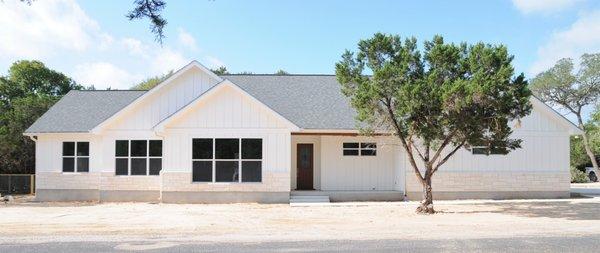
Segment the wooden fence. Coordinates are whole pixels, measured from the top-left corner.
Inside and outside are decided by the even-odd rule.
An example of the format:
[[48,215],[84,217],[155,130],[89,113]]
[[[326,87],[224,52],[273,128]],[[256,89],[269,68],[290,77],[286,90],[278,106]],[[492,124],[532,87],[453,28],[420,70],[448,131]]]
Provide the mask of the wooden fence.
[[0,194],[35,194],[35,174],[0,174]]

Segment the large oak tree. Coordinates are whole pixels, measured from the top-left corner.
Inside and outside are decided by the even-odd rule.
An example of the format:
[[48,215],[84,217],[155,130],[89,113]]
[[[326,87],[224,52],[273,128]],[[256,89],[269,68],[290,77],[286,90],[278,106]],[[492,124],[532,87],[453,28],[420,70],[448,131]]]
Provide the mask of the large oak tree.
[[350,98],[352,106],[356,109],[360,128],[366,132],[389,132],[398,137],[418,180],[423,188],[423,200],[417,209],[417,213],[434,213],[432,186],[432,177],[459,149],[485,145],[490,150],[506,153],[520,147],[521,140],[511,138],[512,129],[509,124],[529,114],[532,108],[529,100],[531,93],[522,74],[514,78],[514,70],[511,63],[513,59],[505,46],[480,43],[471,45],[446,43],[441,36],[436,36],[430,41],[424,42],[424,52],[420,52],[415,37],[402,41],[399,36],[377,33],[372,38],[359,41],[357,53],[346,51],[336,66],[336,75],[344,94]]

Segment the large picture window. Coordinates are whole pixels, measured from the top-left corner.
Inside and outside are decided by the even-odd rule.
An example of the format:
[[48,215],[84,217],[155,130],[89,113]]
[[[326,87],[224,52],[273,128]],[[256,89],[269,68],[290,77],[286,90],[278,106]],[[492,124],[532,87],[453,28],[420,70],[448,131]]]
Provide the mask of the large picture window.
[[62,149],[62,172],[89,172],[89,142],[63,142]]
[[215,139],[209,138],[197,139],[192,139],[192,182],[262,182],[262,139],[238,138],[219,138]]
[[162,140],[117,140],[115,143],[115,175],[159,175],[162,168]]

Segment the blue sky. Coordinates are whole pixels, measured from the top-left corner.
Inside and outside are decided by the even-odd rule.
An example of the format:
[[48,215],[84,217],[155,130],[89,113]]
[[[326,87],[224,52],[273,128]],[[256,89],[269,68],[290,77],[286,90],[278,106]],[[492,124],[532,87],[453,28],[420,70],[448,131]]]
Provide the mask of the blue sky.
[[550,66],[561,57],[578,58],[583,52],[600,52],[600,1],[584,0],[410,1],[246,1],[218,0],[180,1],[168,0],[164,15],[168,22],[165,32],[167,37],[162,47],[155,42],[147,20],[129,21],[124,16],[132,7],[131,1],[113,0],[106,1],[38,0],[28,6],[14,0],[5,0],[0,5],[0,71],[4,75],[11,63],[20,59],[37,59],[87,85],[125,89],[145,78],[177,69],[194,58],[210,68],[225,65],[231,72],[250,71],[256,73],[272,73],[279,69],[294,73],[333,73],[335,64],[345,49],[355,49],[358,41],[378,32],[397,34],[403,37],[414,36],[421,42],[438,33],[449,41],[504,43],[515,57],[514,64],[517,72],[523,72],[529,77]]

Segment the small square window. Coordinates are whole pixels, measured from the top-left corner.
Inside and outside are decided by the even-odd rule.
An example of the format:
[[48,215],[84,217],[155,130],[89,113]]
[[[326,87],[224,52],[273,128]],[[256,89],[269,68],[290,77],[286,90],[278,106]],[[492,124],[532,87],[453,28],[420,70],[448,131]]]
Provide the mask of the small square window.
[[128,159],[126,158],[116,158],[115,165],[116,163],[116,175],[128,175]]
[[213,139],[193,139],[192,150],[193,155],[192,156],[193,159],[212,159],[213,157]]
[[154,157],[161,157],[162,155],[162,140],[150,140],[149,143],[149,156]]
[[75,154],[75,142],[63,142],[63,153],[62,151],[63,156],[74,156]]
[[216,174],[216,182],[238,182],[239,180],[239,174],[238,169],[239,171],[238,162],[236,161],[217,161],[216,164],[216,170],[215,168]]
[[262,139],[242,139],[242,159],[262,159]]
[[194,182],[212,182],[212,161],[194,161],[193,163],[192,180]]
[[78,157],[77,160],[77,171],[80,172],[89,172],[89,158],[85,157],[84,158],[80,157]]
[[117,140],[116,143],[115,151],[115,155],[118,157],[127,157],[129,154],[129,141],[125,140]]
[[131,161],[131,175],[147,175],[146,168],[146,158],[132,158]]
[[131,146],[130,155],[133,157],[143,157],[147,156],[147,141],[145,140],[132,140],[131,142]]
[[62,171],[65,172],[74,172],[75,170],[75,158],[69,157],[71,158],[65,158],[67,157],[63,158],[62,167]]
[[261,182],[262,177],[261,170],[261,161],[242,161],[242,182]]
[[89,156],[89,142],[77,142],[77,156]]
[[162,159],[160,158],[150,158],[149,161],[149,175],[159,175],[162,168]]
[[238,159],[239,157],[239,139],[216,139],[215,142],[215,147],[216,159]]

